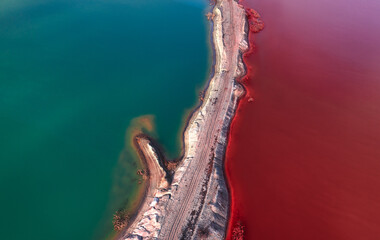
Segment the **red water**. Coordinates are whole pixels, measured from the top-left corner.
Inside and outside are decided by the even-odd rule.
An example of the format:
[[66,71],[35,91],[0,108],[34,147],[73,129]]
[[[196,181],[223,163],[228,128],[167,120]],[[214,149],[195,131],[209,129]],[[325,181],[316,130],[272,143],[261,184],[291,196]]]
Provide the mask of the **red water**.
[[[240,221],[245,228],[245,239],[266,240],[327,240],[380,240],[380,9],[380,2],[368,0],[357,1],[351,0],[250,0],[245,4],[259,11],[265,23],[265,29],[254,36],[255,52],[245,59],[250,68],[246,85],[249,94],[241,102],[231,128],[230,141],[227,152],[226,169],[231,189],[232,199],[231,222],[229,229],[229,240],[233,226]],[[254,98],[254,102],[248,102],[250,95]]]

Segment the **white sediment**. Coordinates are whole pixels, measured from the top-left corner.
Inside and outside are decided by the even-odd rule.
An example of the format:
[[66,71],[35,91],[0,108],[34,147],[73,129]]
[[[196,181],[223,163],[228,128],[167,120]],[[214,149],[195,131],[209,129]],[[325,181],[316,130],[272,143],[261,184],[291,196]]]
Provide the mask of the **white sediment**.
[[[245,73],[245,69],[241,54],[248,49],[247,35],[248,29],[245,11],[235,0],[217,0],[216,4],[213,9],[213,42],[215,57],[214,75],[210,81],[203,103],[198,110],[194,112],[184,133],[185,152],[182,160],[175,171],[171,186],[166,186],[165,181],[161,181],[164,185],[158,184],[157,191],[152,191],[153,195],[146,198],[145,208],[141,209],[134,222],[121,238],[122,239],[224,239],[225,235],[229,203],[228,192],[224,178],[223,163],[229,127],[237,106],[238,99],[245,90],[235,81]],[[147,150],[153,156],[155,151],[150,144]]]

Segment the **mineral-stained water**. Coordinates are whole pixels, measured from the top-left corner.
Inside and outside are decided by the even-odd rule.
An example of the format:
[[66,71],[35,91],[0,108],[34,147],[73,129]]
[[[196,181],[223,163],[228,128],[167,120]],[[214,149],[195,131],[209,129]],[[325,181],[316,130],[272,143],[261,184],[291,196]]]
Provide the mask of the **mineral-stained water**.
[[17,0],[13,1],[3,0],[0,4],[0,228],[0,238],[12,240],[71,239],[103,239],[112,229],[112,215],[117,209],[131,204],[138,189],[140,177],[136,174],[139,164],[133,157],[126,134],[129,124],[136,117],[149,114],[154,116],[155,136],[163,144],[167,154],[174,158],[180,151],[180,137],[185,112],[198,101],[197,91],[204,83],[209,71],[208,23],[203,15],[207,4],[198,0],[192,5],[185,1],[157,0]]
[[[254,37],[256,47],[254,53],[246,58],[249,68],[249,78],[246,84],[249,94],[241,103],[232,129],[226,167],[232,191],[232,229],[239,220],[245,227],[246,239],[265,240],[294,240],[315,239],[354,240],[359,239],[374,240],[380,238],[380,44],[380,5],[379,1],[329,0],[316,1],[302,0],[248,0],[244,3],[260,12],[266,28]],[[249,102],[249,96],[254,100]]]

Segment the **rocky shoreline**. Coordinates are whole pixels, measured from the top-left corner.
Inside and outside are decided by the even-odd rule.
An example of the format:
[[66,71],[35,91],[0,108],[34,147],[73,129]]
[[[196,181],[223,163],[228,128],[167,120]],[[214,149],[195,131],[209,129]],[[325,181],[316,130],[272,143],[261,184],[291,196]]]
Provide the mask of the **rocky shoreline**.
[[126,230],[121,233],[119,239],[224,239],[228,220],[229,197],[224,177],[223,165],[229,127],[237,106],[238,99],[244,93],[244,89],[236,80],[245,74],[245,67],[241,55],[248,50],[248,25],[246,13],[243,7],[234,0],[217,0],[209,17],[213,22],[213,28],[212,35],[215,58],[214,73],[206,91],[202,104],[192,115],[184,133],[184,155],[175,168],[169,171],[159,152],[148,138],[143,136],[137,136],[136,141],[141,156],[145,159],[148,170],[149,181],[145,198],[138,212]]

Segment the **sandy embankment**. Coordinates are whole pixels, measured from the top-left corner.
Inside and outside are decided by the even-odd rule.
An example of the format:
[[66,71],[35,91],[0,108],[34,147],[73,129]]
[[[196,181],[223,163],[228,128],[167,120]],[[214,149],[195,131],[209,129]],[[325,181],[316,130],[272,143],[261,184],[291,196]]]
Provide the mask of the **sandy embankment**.
[[121,239],[221,239],[225,237],[229,204],[228,191],[224,180],[223,165],[224,154],[227,142],[227,135],[230,123],[234,115],[238,99],[245,90],[235,81],[245,73],[245,69],[242,59],[242,53],[248,50],[247,34],[248,28],[245,10],[234,0],[217,0],[213,10],[213,30],[212,35],[215,58],[214,73],[209,83],[202,105],[194,112],[184,133],[184,140],[185,146],[184,156],[175,170],[171,184],[166,180],[164,171],[156,150],[152,146],[147,138],[137,139],[139,149],[145,157],[146,163],[149,168],[149,185],[145,199],[136,217],[129,227],[122,235]]

